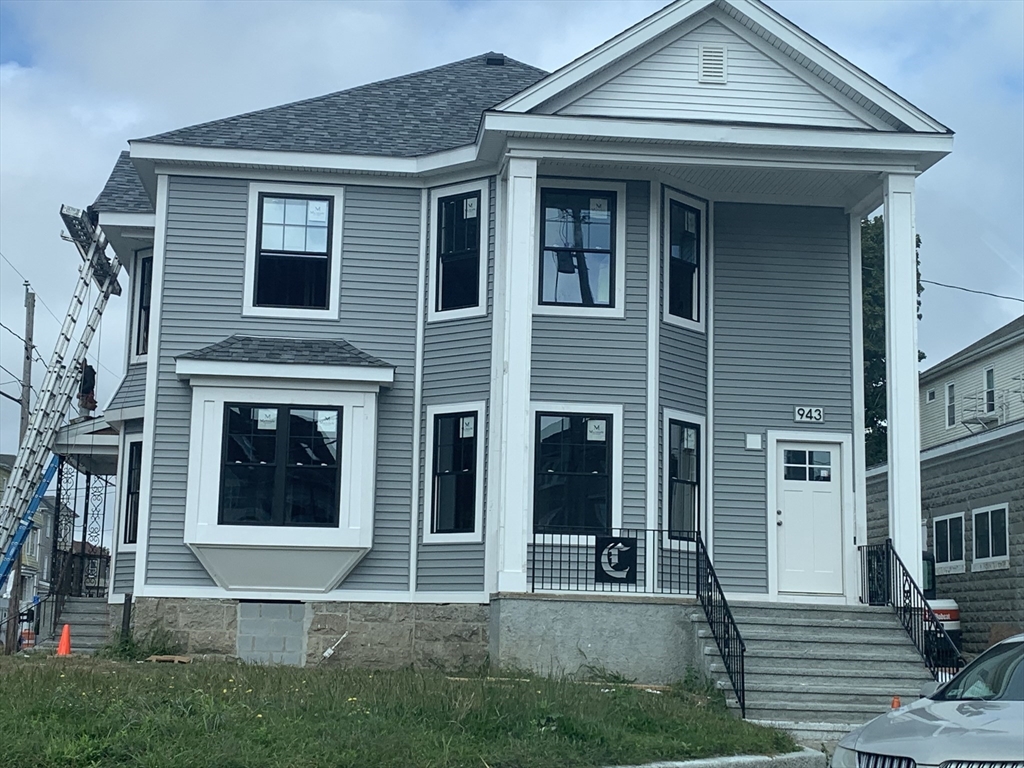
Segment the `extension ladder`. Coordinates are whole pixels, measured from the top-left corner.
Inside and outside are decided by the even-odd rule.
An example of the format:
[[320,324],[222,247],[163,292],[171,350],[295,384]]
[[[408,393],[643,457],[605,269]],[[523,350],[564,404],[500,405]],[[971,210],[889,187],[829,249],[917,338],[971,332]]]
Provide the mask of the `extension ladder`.
[[[117,279],[121,265],[116,253],[109,259],[105,253],[107,241],[101,229],[91,221],[86,211],[64,205],[60,213],[71,239],[77,247],[82,258],[78,281],[26,431],[20,445],[9,480],[0,499],[0,551],[4,567],[9,569],[16,560],[35,511],[52,475],[47,469],[48,465],[55,470],[56,465],[49,455],[81,377],[89,345],[97,329],[102,313],[111,294],[120,295],[121,289]],[[82,309],[88,297],[90,286],[94,280],[99,290],[70,361],[66,363],[65,356],[71,344]],[[0,572],[0,586],[7,576]]]

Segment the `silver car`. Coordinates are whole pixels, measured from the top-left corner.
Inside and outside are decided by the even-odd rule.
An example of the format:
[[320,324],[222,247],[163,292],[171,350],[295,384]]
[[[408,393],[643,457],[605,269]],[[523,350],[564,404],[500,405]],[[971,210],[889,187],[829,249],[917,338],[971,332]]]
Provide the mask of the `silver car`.
[[987,765],[1002,768],[1024,768],[1024,633],[1000,642],[987,650],[949,681],[924,693],[927,697],[878,717],[847,735],[838,745],[831,761],[832,768],[982,768]]

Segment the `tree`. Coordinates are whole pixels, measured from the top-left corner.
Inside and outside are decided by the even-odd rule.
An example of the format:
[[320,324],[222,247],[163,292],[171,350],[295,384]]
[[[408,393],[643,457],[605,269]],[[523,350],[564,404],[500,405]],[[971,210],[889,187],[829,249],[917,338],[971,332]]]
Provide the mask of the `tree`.
[[[887,458],[887,423],[886,414],[887,402],[886,377],[884,223],[882,216],[861,220],[862,261],[865,434],[865,451],[866,465],[871,466],[885,462]],[[919,320],[923,286],[920,279],[920,262],[919,251],[922,239],[917,235],[917,303]],[[926,357],[919,351],[919,361]]]

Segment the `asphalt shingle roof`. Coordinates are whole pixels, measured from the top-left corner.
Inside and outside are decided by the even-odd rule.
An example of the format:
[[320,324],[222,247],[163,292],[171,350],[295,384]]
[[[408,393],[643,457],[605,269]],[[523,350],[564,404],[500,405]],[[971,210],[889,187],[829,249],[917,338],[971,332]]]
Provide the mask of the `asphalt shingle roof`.
[[306,339],[257,337],[234,335],[212,345],[180,355],[178,359],[187,359],[246,363],[293,364],[310,364],[393,368],[393,366],[358,349],[343,339]]
[[416,73],[369,84],[315,98],[179,129],[140,140],[148,142],[202,147],[402,157],[416,157],[474,143],[483,112],[542,79],[547,72],[503,56],[504,65],[487,65],[487,59],[502,55],[489,53]]
[[122,151],[119,156],[103,189],[91,207],[94,211],[101,212],[134,213],[154,213],[154,208],[130,159],[128,151]]

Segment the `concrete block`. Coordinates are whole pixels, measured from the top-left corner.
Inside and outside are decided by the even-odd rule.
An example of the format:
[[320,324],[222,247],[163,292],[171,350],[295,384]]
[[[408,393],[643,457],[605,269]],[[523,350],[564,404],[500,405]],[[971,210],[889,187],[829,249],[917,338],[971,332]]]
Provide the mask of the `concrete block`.
[[236,630],[238,635],[257,635],[264,633],[265,622],[257,618],[245,618],[238,621]]
[[260,614],[260,604],[251,602],[241,602],[238,607],[238,618],[242,619],[259,618]]
[[289,615],[292,620],[300,621],[304,620],[306,612],[306,604],[289,605]]
[[260,603],[260,614],[261,618],[274,619],[289,619],[291,606],[287,604],[277,603]]
[[253,645],[254,637],[250,635],[246,635],[238,634],[236,640],[236,644],[237,652],[240,657],[244,654],[251,652],[253,649]]
[[285,651],[291,653],[301,653],[303,649],[303,639],[301,635],[297,636],[293,636],[285,637]]
[[302,666],[302,662],[303,660],[301,654],[295,653],[272,653],[270,659],[271,663],[290,666]]
[[272,637],[264,635],[255,637],[253,641],[253,650],[259,652],[283,652],[285,648],[284,645],[285,641],[283,637]]
[[296,636],[301,638],[303,631],[301,622],[296,621],[290,620],[276,620],[264,622],[265,632],[272,636],[283,637]]

